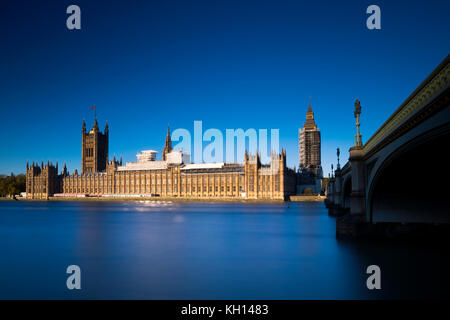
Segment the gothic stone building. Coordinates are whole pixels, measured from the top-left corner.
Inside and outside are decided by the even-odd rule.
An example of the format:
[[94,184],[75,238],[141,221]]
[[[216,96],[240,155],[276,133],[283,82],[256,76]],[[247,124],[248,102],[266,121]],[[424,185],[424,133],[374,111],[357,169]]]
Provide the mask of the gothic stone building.
[[305,122],[303,128],[299,129],[299,168],[297,193],[301,194],[307,188],[312,189],[314,193],[321,193],[321,180],[323,176],[321,164],[321,138],[320,131],[317,127],[311,105],[311,100],[310,100]]
[[96,118],[92,129],[86,134],[86,126],[85,121],[83,121],[82,128],[82,173],[91,173],[102,172],[106,170],[106,164],[108,160],[108,149],[109,131],[108,124],[105,125],[104,133],[100,133],[98,125]]
[[161,162],[156,160],[156,150],[145,150],[137,156],[137,162],[129,162],[122,166],[122,160],[108,160],[108,128],[107,124],[103,133],[99,132],[97,120],[92,128],[87,134],[84,121],[82,131],[82,169],[80,174],[76,170],[70,175],[65,165],[62,172],[58,175],[58,165],[49,164],[40,166],[27,164],[27,198],[38,199],[53,197],[110,197],[114,198],[137,197],[151,197],[156,196],[174,198],[256,199],[278,199],[283,200],[296,192],[296,175],[294,171],[286,167],[286,152],[282,149],[280,154],[271,153],[271,164],[261,164],[259,155],[249,155],[246,151],[243,164],[217,163],[190,163],[188,155],[180,151],[173,151],[168,130]]

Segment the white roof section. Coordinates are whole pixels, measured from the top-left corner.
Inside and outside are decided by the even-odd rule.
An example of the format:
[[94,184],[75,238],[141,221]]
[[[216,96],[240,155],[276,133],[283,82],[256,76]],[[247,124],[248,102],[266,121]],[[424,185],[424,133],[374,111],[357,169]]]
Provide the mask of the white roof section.
[[147,161],[149,162],[141,163],[132,163],[128,162],[125,166],[119,166],[116,171],[122,171],[143,170],[156,170],[167,169],[167,163],[164,161]]
[[165,161],[156,161],[156,155],[157,151],[153,150],[144,150],[137,154],[137,162],[128,162],[123,166],[119,166],[116,171],[124,171],[147,170],[158,170],[167,169],[169,165],[178,165],[187,164],[190,162],[190,158],[189,154],[178,151],[173,151],[167,154],[167,157]]
[[[150,161],[145,163],[128,163],[124,166],[120,166],[116,169],[119,171],[144,170],[159,170],[168,168],[168,162],[164,161]],[[211,169],[220,169],[224,167],[224,163],[196,163],[192,164],[187,164],[180,168],[182,170]]]
[[216,169],[223,168],[224,164],[223,162],[221,163],[198,163],[188,164],[181,168],[181,170],[185,170],[204,169]]

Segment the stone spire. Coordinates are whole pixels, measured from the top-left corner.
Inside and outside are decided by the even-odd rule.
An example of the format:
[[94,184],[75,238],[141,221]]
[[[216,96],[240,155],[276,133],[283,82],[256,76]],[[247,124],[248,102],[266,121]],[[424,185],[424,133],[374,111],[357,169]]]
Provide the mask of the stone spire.
[[307,130],[312,130],[317,129],[316,122],[315,124],[314,118],[314,114],[312,110],[311,103],[311,96],[309,99],[309,103],[308,110],[306,114],[306,119],[305,123],[303,127]]
[[97,118],[95,115],[95,119],[94,124],[92,129],[95,131],[99,131],[98,120],[97,122]]
[[171,152],[172,150],[172,146],[170,134],[170,128],[168,124],[167,132],[164,149],[163,148],[162,159],[164,162],[166,159],[167,154]]

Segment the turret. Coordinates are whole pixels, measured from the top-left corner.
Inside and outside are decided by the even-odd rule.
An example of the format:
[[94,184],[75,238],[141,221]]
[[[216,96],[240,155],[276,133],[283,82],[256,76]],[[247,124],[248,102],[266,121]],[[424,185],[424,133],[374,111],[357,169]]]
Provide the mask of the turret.
[[102,172],[102,171],[106,170],[106,166],[108,162],[108,157],[109,141],[109,128],[107,122],[105,124],[105,133],[100,132],[96,115],[95,120],[91,130],[88,132],[86,132],[86,125],[84,119],[83,122],[82,135],[81,166],[81,173],[89,172],[90,173]]
[[170,134],[170,128],[168,124],[167,132],[164,149],[163,148],[162,159],[164,162],[166,159],[166,155],[172,151],[172,146]]
[[96,116],[95,119],[94,124],[92,129],[95,131],[99,131],[98,122]]

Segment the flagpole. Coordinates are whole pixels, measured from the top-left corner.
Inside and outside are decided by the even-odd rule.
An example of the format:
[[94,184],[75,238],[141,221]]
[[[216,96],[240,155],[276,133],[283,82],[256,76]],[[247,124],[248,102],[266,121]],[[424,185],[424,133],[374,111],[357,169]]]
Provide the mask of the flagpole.
[[93,109],[94,110],[94,114],[95,120],[97,120],[96,111],[96,105],[93,106],[89,108],[92,110]]

